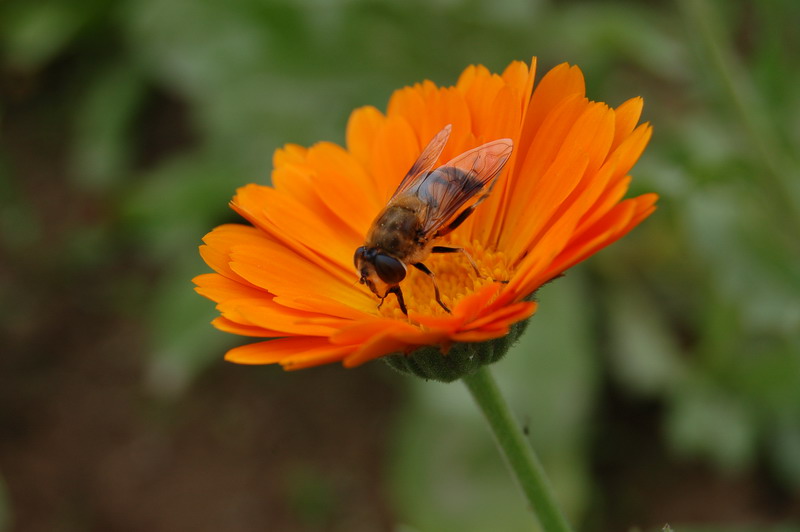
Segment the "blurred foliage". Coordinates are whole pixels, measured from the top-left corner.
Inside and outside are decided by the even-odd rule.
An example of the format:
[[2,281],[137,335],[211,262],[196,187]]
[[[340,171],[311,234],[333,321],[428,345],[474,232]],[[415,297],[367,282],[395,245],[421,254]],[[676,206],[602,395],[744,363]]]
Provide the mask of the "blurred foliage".
[[12,521],[12,513],[7,497],[7,488],[3,478],[0,476],[0,532],[4,532],[10,530]]
[[[586,74],[589,97],[616,105],[635,94],[645,96],[645,118],[655,124],[655,137],[634,173],[634,192],[659,191],[661,209],[633,234],[542,291],[542,306],[522,343],[497,367],[501,381],[541,453],[566,506],[577,521],[588,510],[592,491],[588,452],[596,430],[592,420],[606,380],[635,400],[658,402],[665,410],[662,436],[676,455],[706,460],[725,471],[744,471],[763,459],[788,490],[800,488],[800,171],[796,150],[800,137],[800,33],[800,3],[793,0],[746,1],[592,2],[418,0],[396,3],[374,0],[278,2],[255,0],[133,0],[108,3],[97,0],[8,0],[0,5],[0,36],[5,67],[32,78],[60,59],[72,67],[69,114],[74,134],[67,140],[73,187],[107,198],[105,226],[83,225],[72,233],[70,260],[104,260],[95,249],[115,250],[119,240],[136,251],[136,259],[160,271],[156,281],[132,281],[120,291],[120,313],[130,297],[143,298],[152,336],[151,386],[158,393],[176,393],[234,340],[208,327],[214,309],[193,293],[188,279],[205,269],[195,250],[201,236],[216,224],[235,219],[226,206],[235,188],[249,182],[268,182],[271,152],[285,142],[343,141],[345,120],[352,109],[369,103],[383,108],[392,89],[424,79],[450,85],[468,63],[499,69],[512,60],[539,56],[540,72],[564,60],[579,65]],[[527,530],[528,519],[462,388],[409,382],[411,399],[398,429],[392,484],[399,510],[409,530],[487,530],[498,517],[511,523],[505,530]],[[38,241],[42,222],[11,179],[0,152],[3,247],[20,254]],[[325,513],[328,495],[300,474],[293,489],[298,503]],[[142,138],[142,117],[154,114],[158,130],[145,132],[157,142],[149,147]]]

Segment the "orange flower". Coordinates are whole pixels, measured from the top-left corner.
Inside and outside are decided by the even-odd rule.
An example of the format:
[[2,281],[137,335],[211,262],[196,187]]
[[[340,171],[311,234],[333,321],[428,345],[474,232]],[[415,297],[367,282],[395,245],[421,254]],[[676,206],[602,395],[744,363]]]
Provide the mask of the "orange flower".
[[[229,361],[248,364],[279,363],[288,370],[339,361],[349,368],[388,354],[430,350],[445,354],[463,346],[500,339],[536,311],[531,295],[544,283],[626,234],[654,210],[655,193],[623,200],[630,181],[629,172],[651,137],[650,125],[637,125],[642,107],[641,98],[630,99],[616,109],[586,99],[582,71],[564,64],[549,71],[533,90],[535,59],[531,66],[515,61],[499,76],[480,66],[468,66],[454,87],[439,87],[428,81],[394,92],[385,114],[370,106],[354,110],[348,123],[346,148],[325,141],[308,148],[290,144],[274,153],[273,187],[251,184],[239,189],[230,205],[252,225],[222,225],[206,235],[200,254],[215,272],[194,278],[199,293],[216,302],[221,315],[212,322],[220,330],[269,340],[234,348],[225,355]],[[450,315],[436,303],[430,278],[412,268],[401,285],[410,316],[403,315],[392,296],[378,309],[378,300],[359,280],[353,265],[353,252],[362,245],[370,225],[428,141],[448,123],[453,129],[438,164],[488,141],[510,137],[515,150],[490,195],[458,229],[442,238],[441,244],[466,248],[478,264],[483,275],[477,275],[461,254],[433,255],[424,261],[435,274]]]

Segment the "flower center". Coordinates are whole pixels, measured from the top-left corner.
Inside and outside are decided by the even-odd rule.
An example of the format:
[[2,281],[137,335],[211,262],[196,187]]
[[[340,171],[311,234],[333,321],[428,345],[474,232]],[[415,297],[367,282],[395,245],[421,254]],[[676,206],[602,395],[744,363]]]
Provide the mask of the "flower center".
[[[465,242],[457,236],[436,244],[464,249],[474,261],[480,273],[476,273],[467,256],[463,253],[433,253],[423,262],[435,276],[442,302],[452,311],[460,299],[473,293],[485,285],[509,280],[513,272],[503,252],[485,248],[479,241]],[[422,314],[444,316],[448,314],[435,299],[434,283],[430,276],[409,265],[407,278],[400,283],[406,306],[410,311]],[[385,300],[379,312],[384,316],[399,319],[406,319],[401,310],[395,296],[390,294]]]

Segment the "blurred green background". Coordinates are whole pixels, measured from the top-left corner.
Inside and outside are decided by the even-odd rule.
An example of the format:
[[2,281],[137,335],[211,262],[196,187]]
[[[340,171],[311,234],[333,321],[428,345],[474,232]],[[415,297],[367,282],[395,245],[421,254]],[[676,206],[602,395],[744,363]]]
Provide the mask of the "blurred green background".
[[539,75],[564,60],[583,68],[589,97],[614,105],[640,94],[655,137],[634,172],[633,193],[656,191],[661,195],[659,211],[630,235],[540,291],[541,306],[522,342],[494,369],[578,530],[659,530],[667,521],[677,530],[800,530],[800,90],[800,4],[794,0],[641,2],[513,0],[310,1],[222,0],[6,0],[0,4],[0,132],[0,531],[327,531],[470,532],[531,530],[531,519],[463,386],[417,382],[378,363],[351,371],[329,367],[288,374],[275,367],[238,367],[221,361],[223,350],[241,340],[212,330],[213,304],[194,294],[189,279],[207,270],[196,252],[201,237],[216,224],[237,220],[226,204],[238,185],[268,182],[272,150],[286,142],[343,141],[347,115],[356,107],[370,103],[384,109],[392,90],[425,79],[451,85],[466,65],[479,62],[496,71],[516,59],[539,58]]

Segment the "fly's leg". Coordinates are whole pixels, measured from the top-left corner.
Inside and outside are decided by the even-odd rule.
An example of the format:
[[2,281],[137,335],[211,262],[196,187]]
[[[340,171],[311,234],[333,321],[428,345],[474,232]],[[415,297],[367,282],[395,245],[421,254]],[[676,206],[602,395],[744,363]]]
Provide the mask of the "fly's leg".
[[[435,246],[431,249],[431,253],[462,253],[467,259],[473,268],[475,272],[478,277],[485,277],[480,272],[477,264],[470,254],[465,249],[461,248],[450,247],[444,246]],[[492,281],[506,284],[508,281],[501,280],[491,279]]]
[[394,293],[396,295],[399,306],[402,312],[407,316],[408,316],[407,308],[406,308],[403,295],[399,285],[395,285],[387,290],[385,294],[381,299],[377,309],[380,309],[383,303],[386,298],[390,293]]
[[477,264],[469,253],[465,249],[461,248],[450,247],[442,246],[435,246],[431,249],[431,253],[462,253],[467,259],[473,268],[477,276],[482,277]]
[[430,277],[433,283],[435,294],[435,298],[437,302],[446,312],[451,313],[450,309],[443,303],[440,296],[440,292],[436,281],[435,276],[431,270],[427,266],[420,262],[419,263],[415,263],[412,265]]

